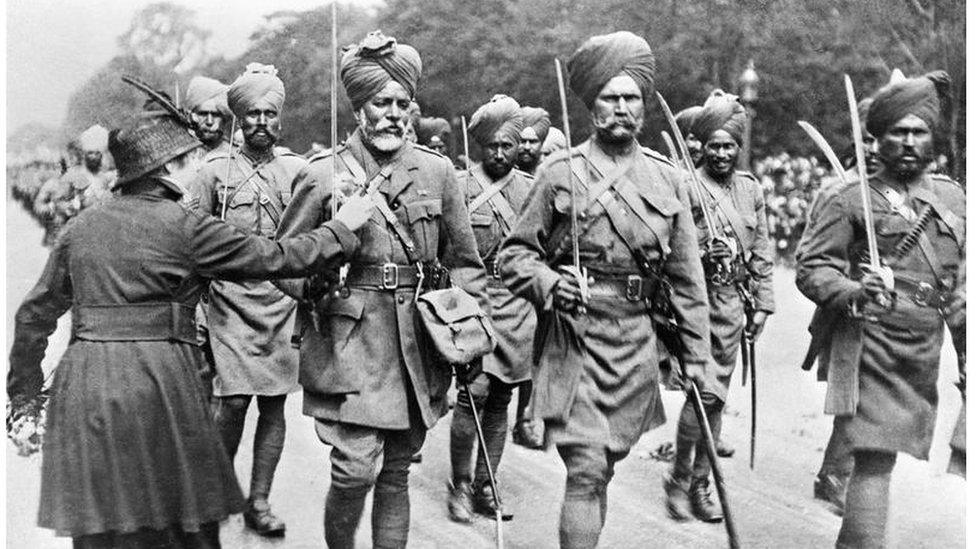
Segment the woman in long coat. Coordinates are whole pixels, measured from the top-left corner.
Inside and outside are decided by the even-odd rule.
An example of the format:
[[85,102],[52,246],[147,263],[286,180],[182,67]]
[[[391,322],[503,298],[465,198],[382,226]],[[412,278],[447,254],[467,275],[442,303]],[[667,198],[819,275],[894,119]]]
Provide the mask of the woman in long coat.
[[311,233],[278,242],[245,233],[210,217],[191,212],[179,205],[181,179],[194,174],[198,143],[175,118],[165,118],[116,133],[110,147],[119,169],[120,197],[85,211],[69,223],[49,257],[42,276],[18,310],[7,390],[14,408],[38,394],[44,381],[41,365],[48,339],[64,312],[72,311],[72,338],[53,378],[43,453],[39,525],[74,539],[74,547],[220,547],[217,522],[242,509],[244,502],[230,462],[211,421],[199,372],[204,357],[196,344],[194,309],[207,280],[218,277],[228,279],[303,276],[339,260],[360,244],[354,232],[368,218],[365,204],[358,204]]

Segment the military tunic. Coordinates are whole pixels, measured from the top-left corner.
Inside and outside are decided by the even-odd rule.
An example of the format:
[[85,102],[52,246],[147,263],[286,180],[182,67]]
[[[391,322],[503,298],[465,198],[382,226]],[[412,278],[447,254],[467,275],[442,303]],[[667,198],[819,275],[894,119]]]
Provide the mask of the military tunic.
[[17,311],[7,388],[10,399],[35,396],[43,384],[42,359],[59,317],[72,310],[72,338],[53,375],[43,449],[39,525],[73,537],[109,531],[134,532],[141,528],[162,529],[177,525],[192,531],[201,523],[217,521],[242,510],[244,503],[232,466],[217,436],[198,374],[203,357],[195,342],[193,310],[208,279],[283,276],[300,276],[315,268],[321,269],[359,244],[356,236],[339,223],[332,223],[312,234],[279,243],[246,234],[212,218],[182,208],[161,186],[135,194],[122,196],[83,212],[66,226],[37,283]]
[[[532,336],[535,330],[535,311],[530,302],[514,295],[502,284],[497,271],[496,258],[503,239],[515,223],[518,214],[524,206],[533,183],[533,178],[521,171],[514,169],[501,179],[493,182],[484,171],[482,164],[472,167],[470,176],[464,171],[459,171],[456,175],[466,189],[466,200],[469,205],[487,189],[493,186],[504,186],[489,202],[505,201],[510,209],[506,210],[502,204],[495,205],[485,202],[469,213],[471,224],[478,246],[478,251],[488,272],[488,295],[492,305],[491,320],[497,344],[493,353],[483,358],[483,370],[507,383],[517,383],[531,379]],[[511,220],[505,218],[505,213],[515,213]]]
[[[300,382],[304,390],[304,413],[315,418],[382,429],[409,429],[412,407],[428,429],[447,411],[446,393],[451,379],[451,368],[439,360],[428,340],[414,302],[415,288],[405,287],[390,291],[377,288],[350,287],[317,303],[318,327],[308,318],[301,319]],[[453,283],[476,297],[485,311],[491,311],[485,290],[486,277],[466,211],[464,197],[449,160],[428,148],[407,143],[388,162],[390,169],[378,184],[378,198],[386,200],[401,225],[409,230],[422,262],[438,260],[448,268]],[[279,238],[298,234],[331,218],[333,152],[327,151],[313,157],[296,178],[292,200],[281,222]],[[350,261],[353,266],[409,265],[405,250],[375,207],[370,221],[358,232],[362,244]],[[358,129],[340,150],[337,171],[342,185],[364,184],[382,169],[364,144]],[[301,284],[292,284],[288,294],[301,295]]]
[[[570,227],[570,194],[566,153],[554,153],[540,169],[523,214],[500,251],[499,264],[504,282],[516,294],[534,303],[538,316],[533,355],[536,367],[533,374],[535,411],[546,421],[547,442],[558,445],[577,444],[605,447],[612,451],[627,451],[644,432],[663,423],[664,413],[660,398],[657,341],[648,300],[627,300],[615,287],[594,283],[585,316],[572,316],[553,308],[553,291],[560,277],[555,266],[573,264],[568,249],[553,257]],[[572,149],[579,215],[581,228],[587,220],[593,224],[579,238],[581,262],[595,279],[641,274],[633,253],[605,213],[587,214],[587,191],[605,176],[625,170],[616,186],[616,200],[610,205],[629,220],[637,241],[631,243],[672,282],[675,291],[673,299],[689,364],[704,364],[708,359],[707,334],[707,300],[694,225],[682,176],[669,162],[655,152],[635,146],[626,156],[609,157],[592,139]]]
[[[749,278],[746,282],[754,297],[757,310],[772,314],[775,310],[772,286],[773,258],[762,188],[754,177],[746,172],[735,172],[727,183],[721,184],[708,175],[704,168],[698,168],[698,176],[713,225],[721,236],[733,238],[738,253],[743,255],[742,263]],[[713,394],[724,401],[727,397],[730,381],[737,361],[742,332],[746,322],[744,305],[735,285],[716,284],[707,279],[708,290],[712,361],[709,366],[703,391]],[[709,236],[697,193],[688,189],[702,250],[706,248]]]
[[[927,459],[932,437],[937,404],[937,378],[945,322],[937,309],[914,301],[914,281],[938,287],[937,277],[919,245],[913,246],[903,258],[888,263],[895,273],[897,298],[893,311],[879,315],[876,323],[850,317],[848,305],[860,289],[858,264],[865,261],[867,248],[859,187],[850,185],[827,202],[815,223],[808,228],[809,236],[798,263],[797,286],[807,297],[832,314],[828,347],[820,356],[828,360],[826,413],[851,417],[840,425],[855,449],[872,449],[908,453],[919,459]],[[953,282],[958,292],[964,292],[964,278],[959,270],[964,260],[965,224],[965,195],[959,186],[945,177],[925,174],[908,186],[906,204],[917,214],[926,204],[934,208],[934,216],[924,229],[933,253],[941,265],[939,277]],[[894,247],[914,224],[896,211],[883,193],[886,186],[876,175],[871,178],[871,204],[880,257],[889,257]]]
[[[206,307],[206,314],[217,375],[214,380],[215,396],[248,395],[282,395],[297,389],[298,357],[290,342],[294,322],[295,302],[268,281],[230,281],[216,280],[211,285]],[[269,162],[253,161],[238,150],[232,157],[225,153],[211,153],[192,184],[190,192],[200,212],[219,217],[225,212],[227,222],[248,232],[268,237],[274,236],[283,211],[289,200],[292,180],[307,161],[298,155],[276,153]],[[227,183],[228,163],[230,163],[230,179]],[[230,198],[225,208],[225,196]]]

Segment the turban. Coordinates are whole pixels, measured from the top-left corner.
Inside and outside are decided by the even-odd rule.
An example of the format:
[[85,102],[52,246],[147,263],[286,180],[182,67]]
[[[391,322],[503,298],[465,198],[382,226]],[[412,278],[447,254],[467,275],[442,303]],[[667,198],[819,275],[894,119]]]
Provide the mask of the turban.
[[206,102],[212,99],[216,99],[218,109],[222,112],[228,112],[227,99],[227,91],[229,87],[214,79],[202,76],[196,76],[190,80],[186,92],[184,104],[188,110],[193,111]]
[[724,130],[730,134],[735,141],[741,145],[747,119],[747,113],[736,95],[726,93],[717,88],[706,100],[698,114],[694,118],[690,130],[704,144],[715,131]]
[[358,111],[371,97],[380,91],[391,81],[396,81],[404,87],[411,98],[415,95],[417,83],[421,75],[422,65],[419,54],[413,47],[397,43],[395,38],[384,36],[380,30],[370,33],[357,45],[345,48],[340,63],[340,78],[354,109]]
[[451,128],[448,122],[442,118],[438,118],[424,117],[419,120],[416,130],[418,138],[418,142],[424,145],[428,145],[432,137],[438,137],[442,142],[446,142],[446,135],[451,133]]
[[101,126],[96,124],[83,132],[78,139],[78,143],[82,151],[103,151],[107,150],[109,133],[107,129]]
[[232,83],[227,91],[227,100],[229,108],[237,118],[242,118],[247,111],[260,100],[264,99],[275,105],[280,113],[285,97],[284,83],[277,76],[277,70],[271,65],[264,65],[257,63],[251,63],[246,66],[245,72]]
[[565,148],[566,144],[566,139],[564,134],[557,128],[551,128],[548,133],[541,149],[541,154],[544,156],[553,153],[558,149]]
[[569,82],[571,88],[589,108],[605,84],[614,77],[623,73],[633,78],[640,88],[646,102],[654,90],[655,58],[647,42],[633,33],[622,31],[606,35],[592,37],[576,50],[568,62]]
[[514,99],[506,95],[499,94],[494,96],[489,102],[478,108],[471,118],[468,130],[471,135],[480,145],[485,146],[490,142],[497,133],[501,132],[508,136],[517,144],[524,124],[520,106]]
[[678,127],[681,132],[683,137],[687,138],[688,134],[693,133],[693,127],[698,114],[702,111],[702,107],[696,105],[682,110],[675,115],[675,120]]
[[544,141],[551,126],[551,122],[547,111],[541,108],[525,106],[521,110],[525,128],[531,127],[540,141]]
[[947,73],[943,71],[935,71],[920,77],[891,82],[874,94],[868,113],[867,130],[875,137],[879,138],[886,133],[889,128],[908,115],[916,115],[928,124],[929,128],[934,131],[942,117],[943,109],[947,109],[950,104],[949,93],[951,82]]

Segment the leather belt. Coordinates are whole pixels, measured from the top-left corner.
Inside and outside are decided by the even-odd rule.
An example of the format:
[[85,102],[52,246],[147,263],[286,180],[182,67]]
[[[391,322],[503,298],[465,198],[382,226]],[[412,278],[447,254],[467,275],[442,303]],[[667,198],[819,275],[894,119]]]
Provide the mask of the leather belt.
[[345,283],[351,287],[366,287],[384,290],[394,290],[400,288],[415,288],[422,280],[418,267],[413,265],[401,265],[394,263],[387,263],[380,265],[355,264],[351,265]]
[[895,289],[898,295],[908,299],[912,302],[919,306],[941,309],[947,306],[952,297],[952,291],[942,291],[937,287],[927,282],[917,280],[899,275],[895,275]]
[[655,296],[658,286],[658,278],[652,278],[644,277],[637,275],[615,276],[604,276],[598,275],[592,277],[594,281],[591,288],[612,288],[614,291],[627,300],[636,302],[651,299]]
[[175,340],[193,344],[197,343],[195,307],[180,303],[166,303],[119,304],[107,305],[79,305],[72,308],[72,322],[73,336],[79,339],[93,341],[150,341]]

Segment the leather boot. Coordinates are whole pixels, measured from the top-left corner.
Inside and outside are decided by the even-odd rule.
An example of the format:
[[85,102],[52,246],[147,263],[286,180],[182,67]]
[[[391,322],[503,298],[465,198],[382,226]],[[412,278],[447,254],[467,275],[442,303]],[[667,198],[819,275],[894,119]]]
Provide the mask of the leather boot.
[[721,439],[716,439],[716,452],[719,457],[724,458],[729,458],[733,456],[735,452],[734,448],[725,443],[725,441]]
[[686,485],[687,481],[682,482],[669,473],[664,476],[663,481],[666,498],[666,507],[670,517],[675,520],[680,521],[687,521],[692,518],[691,505]]
[[[492,492],[491,486],[489,482],[484,482],[474,491],[474,509],[475,513],[494,519],[496,518],[494,498]],[[501,508],[501,517],[503,521],[509,521],[513,519],[514,515],[506,510],[503,502],[499,501]]]
[[690,485],[689,492],[689,496],[692,511],[699,520],[712,523],[723,521],[723,515],[720,507],[712,501],[709,489],[709,482],[707,478],[693,478]]
[[243,514],[245,526],[253,530],[258,534],[265,537],[284,537],[286,528],[285,523],[272,513],[267,502],[262,500],[257,500],[251,502],[247,509]]
[[830,510],[835,514],[839,516],[843,516],[845,504],[847,480],[831,474],[821,474],[816,477],[814,484],[814,497],[830,504]]
[[471,487],[468,482],[463,481],[454,485],[448,482],[448,499],[447,503],[450,519],[453,521],[463,523],[470,523],[473,519],[473,505]]

